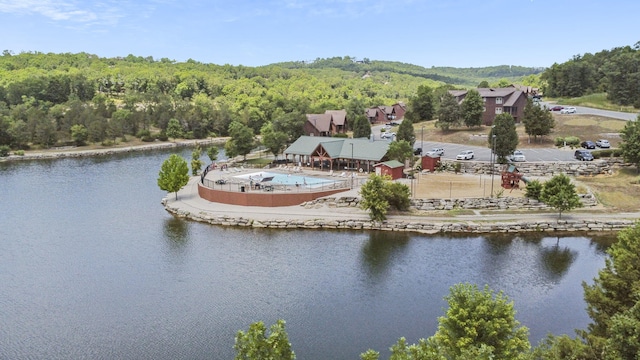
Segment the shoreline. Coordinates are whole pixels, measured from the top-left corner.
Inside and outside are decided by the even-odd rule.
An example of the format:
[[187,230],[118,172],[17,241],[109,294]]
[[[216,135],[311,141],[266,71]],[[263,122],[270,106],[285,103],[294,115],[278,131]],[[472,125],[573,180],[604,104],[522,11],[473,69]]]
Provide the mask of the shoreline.
[[72,158],[105,156],[133,152],[139,152],[174,148],[187,147],[192,147],[197,145],[224,144],[227,138],[214,138],[212,139],[199,139],[168,142],[162,142],[127,146],[96,149],[81,149],[77,147],[58,149],[40,152],[29,152],[22,155],[11,155],[4,157],[0,157],[0,162],[25,161],[34,160],[53,159]]
[[[508,214],[497,211],[487,214],[444,216],[419,215],[414,213],[389,215],[387,220],[382,222],[371,221],[367,212],[357,207],[341,207],[318,205],[309,207],[301,205],[280,207],[257,207],[232,205],[210,202],[199,197],[197,189],[198,179],[193,177],[186,186],[178,192],[178,200],[174,193],[168,194],[161,202],[167,212],[174,216],[218,226],[245,227],[245,228],[347,230],[358,231],[369,230],[410,232],[424,234],[453,233],[519,233],[524,232],[549,234],[558,232],[569,233],[614,233],[633,225],[640,220],[640,213],[565,213],[560,220],[557,212],[526,214]],[[333,197],[353,197],[353,194],[337,194]]]

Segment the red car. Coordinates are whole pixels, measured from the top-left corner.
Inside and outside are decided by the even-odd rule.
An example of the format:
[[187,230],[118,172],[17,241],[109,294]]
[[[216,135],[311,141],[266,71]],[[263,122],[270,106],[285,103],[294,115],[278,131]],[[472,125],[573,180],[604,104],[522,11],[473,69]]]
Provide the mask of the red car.
[[565,108],[562,106],[557,105],[555,106],[554,106],[550,108],[549,107],[549,111],[559,111]]

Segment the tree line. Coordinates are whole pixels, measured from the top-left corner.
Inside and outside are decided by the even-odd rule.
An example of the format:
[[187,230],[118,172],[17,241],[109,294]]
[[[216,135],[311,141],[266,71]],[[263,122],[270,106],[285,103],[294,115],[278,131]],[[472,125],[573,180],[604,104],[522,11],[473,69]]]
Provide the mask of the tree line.
[[610,50],[604,50],[594,54],[588,53],[574,56],[571,60],[560,64],[556,63],[542,73],[541,78],[546,84],[544,88],[544,94],[551,97],[575,97],[606,92],[608,100],[618,105],[631,105],[636,108],[640,108],[640,57],[640,41],[633,46],[616,47]]

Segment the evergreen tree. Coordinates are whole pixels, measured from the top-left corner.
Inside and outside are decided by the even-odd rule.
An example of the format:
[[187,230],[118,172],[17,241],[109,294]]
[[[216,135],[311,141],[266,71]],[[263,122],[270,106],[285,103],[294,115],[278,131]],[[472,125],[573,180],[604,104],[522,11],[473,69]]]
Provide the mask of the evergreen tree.
[[551,133],[551,131],[555,126],[553,117],[550,111],[538,105],[534,104],[532,100],[528,99],[525,107],[522,121],[525,127],[525,131],[530,137],[533,136],[535,141],[540,136],[545,136]]
[[177,191],[187,184],[189,179],[187,161],[176,154],[172,154],[168,159],[163,162],[157,182],[160,189],[169,192],[175,192],[175,197],[177,201]]
[[477,127],[481,126],[482,122],[482,117],[484,110],[484,103],[478,91],[473,89],[468,91],[463,101],[461,106],[462,116],[464,120],[464,124],[469,128],[473,127]]
[[368,138],[371,134],[371,125],[365,114],[360,114],[355,116],[354,120],[352,124],[353,134],[353,138]]
[[581,207],[582,204],[576,192],[574,183],[572,185],[570,178],[563,174],[559,174],[544,183],[540,198],[544,203],[559,211],[559,218],[561,218],[562,212],[568,211],[572,209]]
[[620,146],[624,160],[629,163],[635,164],[637,170],[640,171],[640,114],[635,121],[628,121],[620,134],[623,141]]
[[443,95],[440,103],[440,107],[438,111],[438,121],[436,122],[436,126],[444,130],[449,130],[453,126],[455,126],[459,124],[461,116],[461,109],[455,97],[451,93],[447,92]]
[[398,131],[395,138],[399,141],[403,140],[409,143],[412,147],[415,142],[416,138],[414,129],[413,124],[411,120],[405,118],[399,126]]
[[488,147],[495,150],[495,154],[499,163],[505,163],[508,156],[517,148],[519,140],[515,125],[515,119],[509,114],[503,113],[496,116],[488,138]]

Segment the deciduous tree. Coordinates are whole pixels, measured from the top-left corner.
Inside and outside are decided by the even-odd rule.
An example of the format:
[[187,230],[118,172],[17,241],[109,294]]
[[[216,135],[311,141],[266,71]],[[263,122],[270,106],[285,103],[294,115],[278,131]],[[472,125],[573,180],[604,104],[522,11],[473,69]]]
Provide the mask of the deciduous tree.
[[582,206],[582,204],[576,192],[575,185],[571,181],[569,177],[563,174],[559,174],[544,183],[540,198],[544,203],[559,211],[559,218],[561,218],[562,213]]
[[461,107],[462,117],[463,117],[465,126],[470,127],[468,128],[481,126],[482,122],[482,117],[484,110],[484,103],[482,98],[477,90],[471,89],[467,93],[462,103]]
[[461,116],[461,109],[456,99],[453,95],[448,92],[446,92],[443,96],[440,103],[440,107],[438,111],[438,121],[436,122],[436,126],[444,130],[449,130],[453,126],[455,126],[459,124]]
[[386,157],[392,160],[396,160],[404,164],[406,159],[410,159],[413,155],[413,149],[410,143],[404,140],[400,140],[398,141],[394,141],[390,143],[387,152]]
[[261,138],[264,145],[274,156],[277,160],[277,157],[285,148],[288,137],[286,133],[277,131],[274,130],[272,123],[267,123],[262,126],[261,131]]
[[239,331],[236,336],[234,348],[236,352],[235,360],[254,360],[258,359],[271,360],[292,360],[296,358],[295,354],[291,347],[285,327],[285,320],[279,320],[270,327],[270,333],[267,335],[265,326],[263,322],[257,322],[250,325],[247,332]]
[[433,94],[433,90],[428,86],[424,85],[420,85],[417,90],[417,94],[410,99],[407,112],[405,114],[405,119],[409,119],[413,122],[427,121],[433,119],[435,112]]
[[389,204],[386,198],[385,190],[385,182],[390,178],[374,174],[371,174],[366,183],[361,186],[360,193],[362,200],[360,204],[361,208],[369,211],[370,218],[375,221],[384,221],[389,207]]
[[480,291],[475,284],[455,284],[450,290],[450,294],[445,298],[449,306],[444,316],[438,319],[438,329],[435,334],[430,340],[435,344],[439,353],[448,359],[458,359],[462,354],[475,355],[467,358],[508,359],[524,359],[524,354],[529,351],[528,329],[520,324],[515,318],[515,311],[512,302],[501,292],[496,294],[487,287]]
[[184,136],[183,132],[183,128],[178,119],[173,118],[169,120],[166,131],[166,135],[170,138],[174,139],[181,138]]
[[246,155],[254,148],[254,135],[252,130],[247,126],[239,122],[235,121],[229,125],[229,133],[231,137],[225,145],[225,151],[229,157],[233,157],[240,154],[246,161]]
[[169,192],[174,192],[177,201],[177,191],[187,184],[189,179],[187,161],[177,154],[172,154],[168,159],[163,162],[157,182],[160,189]]

